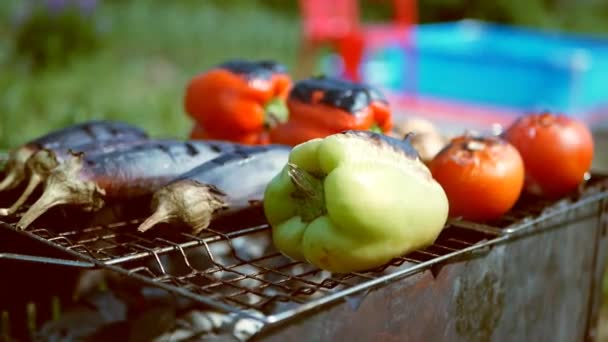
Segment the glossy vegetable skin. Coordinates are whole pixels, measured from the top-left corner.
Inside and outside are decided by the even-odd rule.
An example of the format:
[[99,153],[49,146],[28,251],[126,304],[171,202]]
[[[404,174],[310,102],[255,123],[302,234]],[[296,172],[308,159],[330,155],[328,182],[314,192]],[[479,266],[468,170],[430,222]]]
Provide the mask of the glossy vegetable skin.
[[384,264],[393,258],[432,244],[442,230],[448,215],[448,202],[445,193],[422,162],[408,140],[399,140],[368,131],[347,131],[324,138],[311,140],[294,147],[289,157],[289,162],[267,187],[264,196],[264,211],[271,226],[274,244],[284,254],[296,260],[308,261],[319,268],[338,273],[367,270]]
[[208,227],[211,221],[220,216],[237,212],[245,209],[262,201],[265,188],[271,180],[282,168],[287,162],[291,150],[288,146],[276,145],[266,145],[244,149],[240,149],[224,154],[201,165],[189,171],[155,193],[152,204],[154,212],[138,229],[143,232],[148,230],[160,222],[173,222],[184,223],[189,226],[195,234]]
[[315,138],[321,138],[347,130],[374,130],[379,132],[388,133],[392,127],[392,120],[388,103],[381,93],[372,87],[343,80],[323,77],[315,77],[296,82],[289,95],[287,103],[289,111],[289,120],[274,127],[270,132],[270,140],[274,143],[284,144],[293,146]]
[[438,153],[429,165],[432,175],[441,185],[447,194],[450,205],[450,217],[461,217],[467,220],[482,221],[498,219],[513,207],[520,195],[524,184],[524,167],[522,159],[516,149],[507,142],[497,137],[479,137],[464,135],[452,139],[448,146]]
[[[247,145],[266,145],[271,143],[268,132],[260,132],[262,133],[245,136],[244,135],[243,139],[236,139],[241,143]],[[203,128],[200,123],[195,123],[193,128],[190,134],[190,139],[197,140],[207,140],[208,136]]]
[[283,66],[271,61],[259,61],[231,60],[217,66],[193,78],[187,86],[185,100],[185,110],[195,122],[195,127],[191,135],[191,139],[202,139],[225,140],[246,144],[262,144],[268,141],[264,138],[268,128],[277,122],[286,119],[288,114],[284,103],[291,85],[291,80]]
[[40,198],[28,209],[17,225],[23,229],[30,225],[35,219],[54,206],[67,204],[76,205],[87,211],[95,211],[103,207],[105,201],[122,200],[151,194],[181,174],[224,153],[235,149],[238,145],[222,142],[207,142],[165,140],[146,142],[128,149],[88,158],[84,153],[75,155],[53,171],[48,178],[45,190]]
[[138,144],[148,141],[148,139],[140,139],[139,137],[121,136],[109,141],[97,141],[68,148],[62,147],[52,148],[44,148],[35,152],[26,162],[25,169],[27,175],[28,181],[27,185],[17,200],[8,208],[0,208],[0,215],[5,216],[14,214],[27,200],[40,184],[44,184],[51,171],[67,160],[75,153],[84,153],[90,158],[103,154],[126,149]]
[[147,134],[140,128],[118,121],[92,120],[54,131],[31,141],[11,151],[6,166],[4,170],[6,174],[4,179],[0,183],[0,191],[10,190],[20,185],[26,177],[24,168],[27,161],[36,151],[45,148],[53,149],[53,148],[74,146],[99,141],[107,141],[124,137],[131,137],[141,139],[147,138]]
[[514,122],[504,133],[504,138],[517,148],[523,158],[526,171],[526,177],[525,188],[529,193],[550,198],[558,198],[574,191],[583,182],[586,172],[590,169],[593,159],[594,142],[591,132],[582,122],[570,117],[548,113],[525,115]]

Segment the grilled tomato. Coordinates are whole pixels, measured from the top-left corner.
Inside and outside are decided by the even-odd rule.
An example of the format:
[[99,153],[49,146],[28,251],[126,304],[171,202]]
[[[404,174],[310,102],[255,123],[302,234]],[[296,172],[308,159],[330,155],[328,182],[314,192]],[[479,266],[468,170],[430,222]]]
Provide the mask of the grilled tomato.
[[521,156],[515,148],[501,138],[492,136],[486,137],[463,135],[452,139],[448,145],[439,152],[429,164],[433,177],[439,182],[445,191],[449,200],[450,216],[462,218],[473,221],[485,221],[498,219],[513,207],[519,197],[524,185],[524,166]]
[[549,113],[525,115],[514,122],[504,133],[504,138],[517,148],[524,162],[525,168],[525,190],[531,194],[548,198],[558,198],[576,190],[583,180],[586,172],[590,169],[592,163],[594,146],[591,132],[582,122],[564,115],[556,115]]

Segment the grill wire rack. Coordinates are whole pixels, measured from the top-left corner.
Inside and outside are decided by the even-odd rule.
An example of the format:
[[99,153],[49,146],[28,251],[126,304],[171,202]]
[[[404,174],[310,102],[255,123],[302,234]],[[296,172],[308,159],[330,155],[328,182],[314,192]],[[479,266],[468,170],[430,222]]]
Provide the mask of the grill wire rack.
[[62,251],[74,259],[54,259],[37,256],[0,254],[0,257],[86,268],[108,270],[193,300],[212,310],[216,310],[256,324],[257,329],[290,319],[300,314],[339,300],[355,300],[376,287],[440,265],[457,257],[484,250],[494,245],[533,231],[538,223],[590,203],[601,201],[605,211],[608,206],[608,176],[593,176],[576,196],[555,202],[536,199],[523,200],[507,215],[490,225],[457,220],[450,220],[434,244],[428,247],[394,259],[385,265],[369,271],[346,274],[330,274],[306,263],[296,262],[281,255],[272,245],[269,228],[266,224],[228,231],[212,228],[197,236],[167,227],[159,228],[152,233],[141,234],[134,231],[143,218],[85,227],[57,228],[37,224],[24,231],[18,231],[14,227],[22,212],[0,224],[0,230],[9,230]]

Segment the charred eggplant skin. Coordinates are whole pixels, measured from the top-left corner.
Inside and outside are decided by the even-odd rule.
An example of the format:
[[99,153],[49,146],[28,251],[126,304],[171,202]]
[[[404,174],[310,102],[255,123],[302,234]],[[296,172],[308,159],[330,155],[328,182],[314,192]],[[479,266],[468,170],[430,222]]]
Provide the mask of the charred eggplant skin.
[[32,155],[43,148],[47,148],[52,149],[62,147],[70,147],[95,142],[107,141],[124,137],[131,137],[139,139],[144,139],[148,138],[146,132],[139,128],[120,121],[96,120],[92,120],[49,133],[31,141],[11,151],[9,158],[4,168],[6,174],[4,179],[0,183],[0,191],[9,190],[19,185],[25,178],[25,164]]
[[33,140],[26,144],[38,148],[54,148],[62,146],[68,147],[81,145],[98,141],[107,141],[122,136],[130,136],[142,139],[148,138],[148,134],[142,129],[124,122],[104,120],[91,120],[52,132]]
[[199,183],[214,186],[226,196],[231,199],[251,196],[261,200],[265,188],[268,183],[283,167],[287,161],[291,148],[285,145],[273,144],[243,149],[236,149],[230,153],[226,153],[203,164],[178,177],[172,183],[187,180],[195,181]]
[[162,222],[183,223],[190,227],[193,233],[196,234],[208,227],[213,220],[225,215],[240,213],[261,203],[267,185],[283,167],[287,163],[291,148],[283,145],[265,145],[243,149],[238,149],[221,155],[189,171],[162,188],[154,194],[152,201],[153,214],[146,219],[138,228],[139,232],[144,232]]
[[69,148],[60,147],[52,149],[46,148],[36,151],[27,161],[25,165],[25,174],[28,178],[27,185],[17,200],[9,208],[0,208],[0,216],[5,216],[14,214],[30,197],[37,187],[45,181],[53,170],[63,163],[76,152],[87,154],[89,157],[126,149],[130,147],[148,140],[142,140],[135,136],[127,136],[129,135],[115,138],[108,141],[97,141]]
[[224,142],[165,140],[150,140],[131,148],[91,157],[87,157],[85,153],[76,153],[53,171],[46,181],[46,187],[42,195],[28,210],[17,224],[20,229],[25,229],[36,219],[50,209],[59,205],[68,205],[77,206],[86,211],[98,211],[109,201],[123,201],[136,197],[150,195],[173,179],[197,166],[222,154],[237,149],[240,145]]
[[125,135],[106,141],[95,141],[68,147],[61,146],[54,148],[44,148],[34,154],[32,158],[29,159],[27,164],[29,168],[35,167],[35,165],[31,165],[36,162],[36,153],[46,152],[52,154],[55,162],[61,163],[72,156],[76,153],[84,153],[88,158],[129,149],[141,144],[147,144],[154,140],[152,140],[145,138],[141,138],[134,136]]
[[238,144],[216,141],[191,141],[167,140],[156,140],[143,143],[127,149],[91,157],[84,156],[84,166],[81,172],[81,178],[95,181],[98,187],[104,190],[106,198],[127,198],[151,193],[163,185],[187,171],[224,153],[245,147]]

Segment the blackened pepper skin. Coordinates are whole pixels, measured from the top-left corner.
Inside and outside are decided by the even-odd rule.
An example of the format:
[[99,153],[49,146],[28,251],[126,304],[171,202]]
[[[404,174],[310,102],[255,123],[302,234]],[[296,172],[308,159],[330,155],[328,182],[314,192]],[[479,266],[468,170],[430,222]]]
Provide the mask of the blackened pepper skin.
[[271,142],[293,146],[315,138],[321,138],[347,130],[370,130],[387,134],[393,127],[389,106],[387,101],[380,91],[370,86],[334,78],[322,77],[314,77],[296,82],[290,93],[287,104],[290,113],[288,122],[278,125],[271,130],[270,135]]

